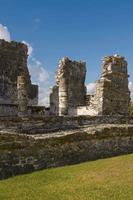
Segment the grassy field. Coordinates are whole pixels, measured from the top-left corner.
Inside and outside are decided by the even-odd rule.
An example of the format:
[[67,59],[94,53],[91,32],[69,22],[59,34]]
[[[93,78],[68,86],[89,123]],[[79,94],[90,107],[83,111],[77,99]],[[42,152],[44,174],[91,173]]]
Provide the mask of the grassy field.
[[0,200],[133,200],[133,154],[123,156],[106,159],[89,162],[84,163],[77,165],[45,170],[37,172],[31,174],[23,175],[12,178],[6,180],[0,181]]

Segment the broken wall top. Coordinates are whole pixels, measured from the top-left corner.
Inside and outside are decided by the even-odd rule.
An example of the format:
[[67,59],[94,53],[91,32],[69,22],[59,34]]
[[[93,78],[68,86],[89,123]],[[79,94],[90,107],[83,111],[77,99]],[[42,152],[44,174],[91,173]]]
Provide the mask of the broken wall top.
[[4,75],[6,79],[7,76],[11,81],[17,82],[16,81],[16,77],[22,74],[22,73],[29,77],[30,77],[27,66],[27,55],[28,49],[26,45],[22,43],[13,41],[12,42],[8,42],[3,40],[0,40],[0,75]]
[[4,40],[0,40],[0,103],[1,103],[5,101],[9,103],[17,103],[17,77],[23,75],[25,76],[27,81],[27,85],[28,95],[29,99],[32,99],[37,98],[38,94],[38,90],[37,86],[32,85],[31,82],[29,71],[27,66],[28,50],[27,46],[25,44],[18,42],[14,41],[8,42]]
[[127,66],[128,64],[124,57],[116,54],[112,56],[107,56],[103,58],[102,63],[102,69],[103,73],[114,72],[114,73],[116,72],[124,74],[127,74]]
[[85,81],[86,69],[86,63],[81,61],[78,62],[76,61],[71,60],[67,57],[62,58],[59,62],[58,69],[56,75],[56,82],[58,86],[60,81],[63,78],[72,80],[72,81],[76,79],[76,78],[79,79],[79,77],[84,81]]

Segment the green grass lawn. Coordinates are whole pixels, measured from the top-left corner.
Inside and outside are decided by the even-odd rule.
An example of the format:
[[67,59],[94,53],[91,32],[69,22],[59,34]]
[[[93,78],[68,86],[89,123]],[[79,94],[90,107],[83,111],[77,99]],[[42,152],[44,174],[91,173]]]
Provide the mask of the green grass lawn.
[[58,168],[52,169],[48,169],[30,174],[18,176],[6,180],[0,181],[0,200],[133,200],[133,154],[129,154],[131,155],[122,156],[106,159],[89,162],[84,163],[77,165],[69,166]]

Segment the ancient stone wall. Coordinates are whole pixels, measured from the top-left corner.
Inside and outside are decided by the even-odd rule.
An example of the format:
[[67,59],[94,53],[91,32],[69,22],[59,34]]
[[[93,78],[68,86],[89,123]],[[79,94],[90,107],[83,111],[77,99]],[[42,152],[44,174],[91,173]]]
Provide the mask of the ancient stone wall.
[[[56,77],[56,81],[58,89],[58,98],[59,104],[58,102],[59,115],[68,115],[68,113],[70,108],[76,108],[77,106],[84,105],[85,103],[85,97],[86,93],[85,80],[86,70],[85,63],[83,62],[79,62],[73,61],[66,57],[61,60],[60,60]],[[57,103],[54,103],[55,107],[57,107],[56,104]],[[53,105],[53,100],[51,104]]]
[[38,105],[38,85],[32,84],[30,86],[29,84],[28,91],[28,105],[32,105],[30,106],[34,105],[32,106]]
[[22,135],[1,133],[0,136],[0,141],[2,141],[0,148],[0,179],[2,179],[19,174],[27,173],[33,171],[51,167],[55,167],[78,163],[86,161],[93,160],[100,158],[104,158],[119,155],[129,153],[133,153],[133,126],[124,125],[118,126],[111,126],[102,126],[95,128],[91,129],[77,130],[76,132],[58,133],[52,135],[46,134],[48,135],[42,137]]
[[128,81],[128,77],[127,62],[124,57],[122,57],[118,55],[113,55],[115,56],[110,56],[106,57],[103,59],[102,68],[102,73],[100,78],[96,83],[96,93],[97,94],[93,95],[86,96],[86,105],[78,107],[76,111],[74,112],[78,115],[92,115],[90,116],[97,115],[104,115],[102,116],[109,115],[122,115],[127,116],[125,115],[130,115],[130,92],[128,86],[129,82]]
[[[23,116],[20,114],[20,110],[18,104],[0,104],[0,117],[8,117],[8,119],[11,117]],[[36,117],[34,116],[40,117],[49,116],[49,112],[51,112],[43,106],[35,106],[31,105],[33,106],[29,106],[28,105],[27,110],[26,112],[29,117]],[[8,124],[8,121],[7,122]]]
[[[22,43],[11,41],[13,42],[7,42],[3,40],[0,40],[0,103],[3,104],[7,103],[8,104],[16,104],[17,102],[17,77],[20,75],[25,74],[27,81],[28,98],[30,99],[29,104],[35,104],[35,106],[38,102],[38,88],[36,85],[32,85],[31,82],[29,73],[27,65],[27,52],[28,50],[26,45]],[[33,103],[32,101],[33,99]]]
[[13,116],[11,117],[16,116],[18,115],[18,105],[16,104],[6,104],[8,103],[4,104],[2,104],[4,103],[0,104],[0,117],[8,117],[6,116],[10,117]]
[[[49,109],[48,111],[45,107],[35,106],[29,106],[28,109],[28,113],[29,117],[24,118],[18,117],[15,115],[5,115],[4,117],[0,116],[0,130],[4,129],[4,130],[8,129],[12,131],[12,132],[17,131],[18,133],[27,134],[42,134],[50,132],[53,133],[53,132],[62,131],[76,130],[82,128],[82,126],[87,126],[94,127],[101,124],[129,124],[133,124],[133,119],[129,117],[121,116],[112,116],[114,117],[108,116],[77,116],[73,117],[67,116],[49,116]],[[15,110],[16,111],[12,114],[17,113],[16,109],[17,108],[13,106],[13,108],[11,107],[8,109],[10,112]],[[9,109],[12,108],[12,110]],[[1,110],[1,105],[0,108]]]
[[[50,102],[51,102],[51,114],[60,115],[68,115],[72,116],[81,115],[88,115],[92,116],[103,115],[130,115],[130,92],[128,86],[128,76],[129,78],[127,67],[127,62],[124,57],[117,55],[110,56],[104,57],[102,65],[102,73],[100,79],[96,83],[96,95],[86,95],[85,78],[86,72],[85,63],[81,62],[72,61],[66,57],[62,59],[59,63],[59,65],[56,78],[57,84],[53,89]],[[59,88],[56,91],[55,88]]]
[[18,115],[20,116],[24,116],[28,114],[28,95],[27,84],[27,80],[25,75],[20,75],[22,76],[18,76],[17,79],[17,83],[18,99]]
[[99,115],[118,115],[116,114],[125,115],[129,115],[130,113],[130,92],[128,86],[128,77],[127,66],[127,62],[124,57],[118,56],[119,55],[116,55],[107,57],[103,58],[102,71],[101,79],[96,82],[96,93],[94,101],[95,107]]
[[52,89],[52,91],[50,95],[50,114],[53,115],[59,115],[59,86],[54,86]]

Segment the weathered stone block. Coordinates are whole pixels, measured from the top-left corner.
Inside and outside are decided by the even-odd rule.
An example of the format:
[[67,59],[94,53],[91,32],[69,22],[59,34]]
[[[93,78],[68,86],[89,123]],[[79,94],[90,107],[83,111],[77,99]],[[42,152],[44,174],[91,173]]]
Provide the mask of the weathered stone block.
[[18,100],[17,99],[17,77],[23,74],[25,74],[27,81],[27,87],[29,103],[30,105],[33,104],[37,104],[38,98],[38,90],[37,86],[32,85],[30,78],[30,76],[27,65],[27,59],[28,55],[27,54],[28,50],[26,45],[22,43],[16,42],[15,41],[7,42],[3,40],[0,40],[0,103],[3,104],[16,104]]
[[51,105],[52,107],[54,102],[54,107],[58,107],[59,113],[59,115],[68,115],[69,111],[69,109],[73,108],[77,108],[77,106],[84,105],[85,103],[86,90],[85,83],[86,68],[84,62],[79,62],[70,60],[70,59],[66,57],[61,60],[60,60],[58,69],[56,77],[57,86],[56,86],[53,88],[58,87],[58,106],[57,106],[55,102],[51,99]]

